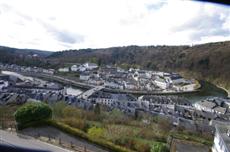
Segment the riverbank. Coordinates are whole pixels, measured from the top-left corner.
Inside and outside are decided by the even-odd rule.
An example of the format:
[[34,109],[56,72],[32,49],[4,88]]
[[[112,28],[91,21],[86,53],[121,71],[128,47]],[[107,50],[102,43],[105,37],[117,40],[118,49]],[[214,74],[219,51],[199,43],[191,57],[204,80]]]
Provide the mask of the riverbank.
[[227,88],[220,86],[222,85],[216,85],[217,87],[224,90],[225,92],[226,90],[227,96],[229,99],[230,97],[230,90],[226,89]]
[[185,97],[187,99],[192,103],[203,100],[208,98],[217,97],[226,98],[227,96],[227,92],[223,89],[207,81],[203,81],[201,80],[199,81],[202,87],[201,86],[200,91],[192,94],[193,93],[187,94],[182,94],[177,96],[180,96]]

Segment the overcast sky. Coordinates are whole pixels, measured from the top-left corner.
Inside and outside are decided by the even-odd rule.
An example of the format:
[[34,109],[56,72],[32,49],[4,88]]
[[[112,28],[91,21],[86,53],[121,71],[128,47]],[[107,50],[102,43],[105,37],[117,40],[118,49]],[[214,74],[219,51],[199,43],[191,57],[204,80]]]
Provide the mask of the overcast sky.
[[22,48],[30,48],[57,51],[65,49],[97,48],[117,46],[136,45],[170,45],[193,44],[219,41],[230,40],[230,7],[216,4],[196,2],[197,1],[161,0],[35,0],[0,0],[0,45]]

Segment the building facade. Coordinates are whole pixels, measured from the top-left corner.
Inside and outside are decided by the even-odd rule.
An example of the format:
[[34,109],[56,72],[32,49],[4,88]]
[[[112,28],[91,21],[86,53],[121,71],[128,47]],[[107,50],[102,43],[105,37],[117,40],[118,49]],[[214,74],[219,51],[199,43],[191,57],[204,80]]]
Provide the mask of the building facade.
[[228,125],[218,125],[218,124],[215,126],[216,130],[214,139],[214,143],[212,148],[212,152],[230,152],[230,125],[226,126]]

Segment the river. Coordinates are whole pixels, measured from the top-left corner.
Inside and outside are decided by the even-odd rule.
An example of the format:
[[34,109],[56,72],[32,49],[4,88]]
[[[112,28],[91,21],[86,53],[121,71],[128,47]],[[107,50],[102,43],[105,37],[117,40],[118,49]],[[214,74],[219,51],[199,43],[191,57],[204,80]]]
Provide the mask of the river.
[[198,92],[190,93],[179,95],[180,96],[184,97],[189,100],[189,101],[193,103],[210,97],[220,97],[227,98],[228,96],[228,94],[224,89],[220,88],[213,84],[209,82],[205,81],[200,80],[202,81],[200,81],[201,86],[202,86],[200,91]]

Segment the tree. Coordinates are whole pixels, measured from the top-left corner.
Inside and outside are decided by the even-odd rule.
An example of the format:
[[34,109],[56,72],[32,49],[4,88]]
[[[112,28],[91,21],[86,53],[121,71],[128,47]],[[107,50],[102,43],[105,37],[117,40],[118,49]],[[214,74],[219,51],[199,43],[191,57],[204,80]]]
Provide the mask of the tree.
[[23,125],[32,122],[39,121],[48,119],[52,117],[52,111],[50,107],[47,104],[39,102],[30,102],[32,103],[27,103],[21,107],[14,113],[15,119],[19,125]]
[[101,111],[100,106],[98,103],[95,105],[94,112],[96,115],[100,115]]

